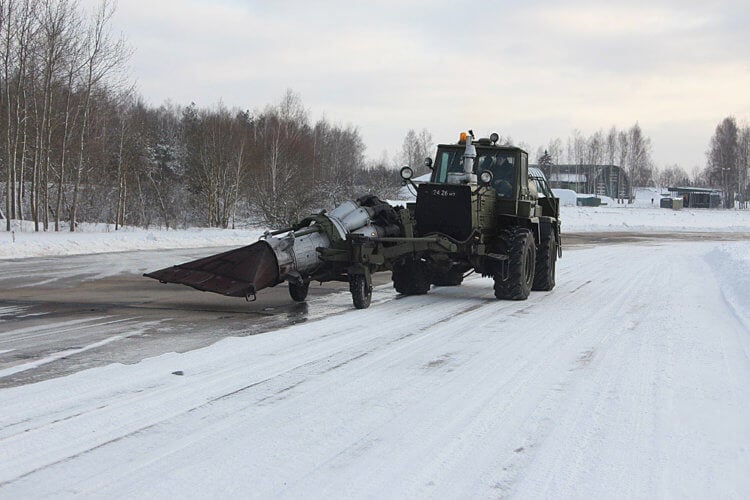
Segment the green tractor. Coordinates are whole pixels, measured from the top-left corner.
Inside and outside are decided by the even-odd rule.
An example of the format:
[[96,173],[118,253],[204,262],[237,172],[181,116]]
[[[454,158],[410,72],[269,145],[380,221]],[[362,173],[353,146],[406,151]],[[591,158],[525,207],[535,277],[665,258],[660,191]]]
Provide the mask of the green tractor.
[[559,210],[559,199],[554,196],[542,171],[528,167],[528,153],[520,148],[498,145],[498,134],[476,140],[470,132],[461,135],[458,144],[439,144],[435,160],[426,159],[425,164],[432,169],[430,181],[417,185],[412,182],[413,170],[405,166],[401,171],[402,178],[416,190],[416,202],[407,204],[411,223],[405,230],[411,238],[442,236],[454,244],[450,251],[428,249],[405,254],[392,263],[393,283],[397,291],[405,295],[426,294],[431,286],[459,286],[465,275],[473,270],[494,279],[494,292],[498,299],[525,300],[532,290],[550,291],[555,285],[555,267],[557,258],[562,255]]

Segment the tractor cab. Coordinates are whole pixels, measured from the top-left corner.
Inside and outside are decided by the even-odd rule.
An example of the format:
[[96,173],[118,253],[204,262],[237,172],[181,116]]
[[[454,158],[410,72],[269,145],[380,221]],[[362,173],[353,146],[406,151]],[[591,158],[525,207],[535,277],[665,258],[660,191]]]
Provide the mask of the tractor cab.
[[533,215],[537,197],[536,186],[529,180],[528,161],[528,153],[519,147],[497,145],[498,135],[493,133],[489,138],[474,139],[472,135],[462,133],[458,142],[454,144],[442,144],[438,145],[434,164],[431,160],[426,163],[433,169],[430,184],[465,185],[485,188],[495,194],[497,212],[529,217]]
[[[471,183],[471,179],[477,179],[481,182],[481,174],[486,171],[492,173],[492,181],[486,186],[494,189],[498,197],[508,199],[521,198],[528,194],[528,154],[518,147],[497,145],[498,135],[493,133],[489,138],[481,138],[476,140],[462,132],[458,142],[454,144],[442,144],[438,145],[435,162],[428,161],[433,171],[431,178],[432,183],[460,184]],[[461,174],[472,174],[476,177],[464,175]]]

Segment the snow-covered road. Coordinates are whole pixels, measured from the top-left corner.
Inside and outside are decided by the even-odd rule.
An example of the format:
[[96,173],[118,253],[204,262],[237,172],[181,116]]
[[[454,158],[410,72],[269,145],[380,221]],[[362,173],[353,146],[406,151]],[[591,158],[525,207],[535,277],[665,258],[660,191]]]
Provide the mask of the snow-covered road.
[[226,339],[212,346],[182,354],[167,354],[132,365],[114,364],[43,382],[0,390],[0,498],[91,496],[127,498],[212,497],[530,497],[640,497],[747,498],[750,494],[750,290],[750,242],[658,243],[585,248],[567,252],[559,264],[557,286],[551,293],[535,293],[525,302],[495,301],[489,279],[474,278],[460,287],[434,289],[425,297],[394,297],[385,284],[379,304],[257,336]]

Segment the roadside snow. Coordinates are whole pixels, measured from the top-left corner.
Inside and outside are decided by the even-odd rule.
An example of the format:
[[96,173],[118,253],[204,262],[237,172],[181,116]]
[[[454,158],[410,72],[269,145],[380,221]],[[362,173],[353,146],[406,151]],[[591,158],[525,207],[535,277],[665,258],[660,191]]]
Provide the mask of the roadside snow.
[[115,232],[112,226],[101,224],[82,224],[78,232],[72,233],[67,231],[55,232],[35,232],[29,227],[19,228],[9,233],[5,231],[0,232],[0,259],[6,259],[49,256],[54,256],[146,250],[232,246],[245,246],[257,241],[263,230],[259,229],[226,230],[218,229],[195,229],[181,230],[147,229],[124,227]]
[[734,310],[735,316],[750,332],[750,253],[746,247],[740,247],[732,245],[724,245],[715,249],[706,255],[707,262],[713,267],[714,271],[721,279],[723,296],[725,300]]
[[574,191],[569,189],[560,189],[556,188],[552,189],[553,193],[560,199],[561,206],[576,206],[578,194]]
[[626,205],[625,206],[577,207],[561,206],[562,232],[694,232],[750,232],[750,210],[719,210],[697,209],[672,210],[657,208],[640,208]]

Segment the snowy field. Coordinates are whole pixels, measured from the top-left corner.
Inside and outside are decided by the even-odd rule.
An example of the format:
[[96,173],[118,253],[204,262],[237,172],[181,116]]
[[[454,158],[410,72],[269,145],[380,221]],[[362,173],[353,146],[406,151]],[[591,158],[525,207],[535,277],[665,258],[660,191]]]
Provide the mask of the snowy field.
[[[0,390],[0,498],[507,498],[750,498],[750,239],[729,242],[656,240],[643,243],[591,246],[568,249],[558,264],[557,287],[550,293],[535,292],[524,302],[494,300],[491,280],[472,276],[462,286],[435,288],[426,296],[399,297],[389,283],[375,288],[370,309],[352,310],[259,335],[226,338],[204,348],[152,357],[131,365],[111,364],[40,382]],[[261,231],[124,231],[41,234],[20,230],[11,235],[0,232],[0,259],[179,247],[240,246],[256,240]],[[750,232],[750,211],[674,211],[641,207],[563,207],[564,232]],[[139,336],[114,328],[102,333],[126,350]],[[11,333],[32,339],[40,332],[29,326]],[[215,320],[216,338],[233,335]],[[73,325],[60,324],[60,334]]]
[[[149,230],[126,228],[115,231],[113,226],[82,224],[79,232],[36,233],[28,223],[10,233],[0,230],[0,259],[140,250],[229,246],[242,246],[256,241],[266,228],[229,230],[211,229],[176,230]],[[687,209],[676,211],[640,206],[577,207],[573,206],[561,206],[562,232],[719,232],[750,233],[750,210],[719,210]],[[6,224],[0,218],[0,228]]]

